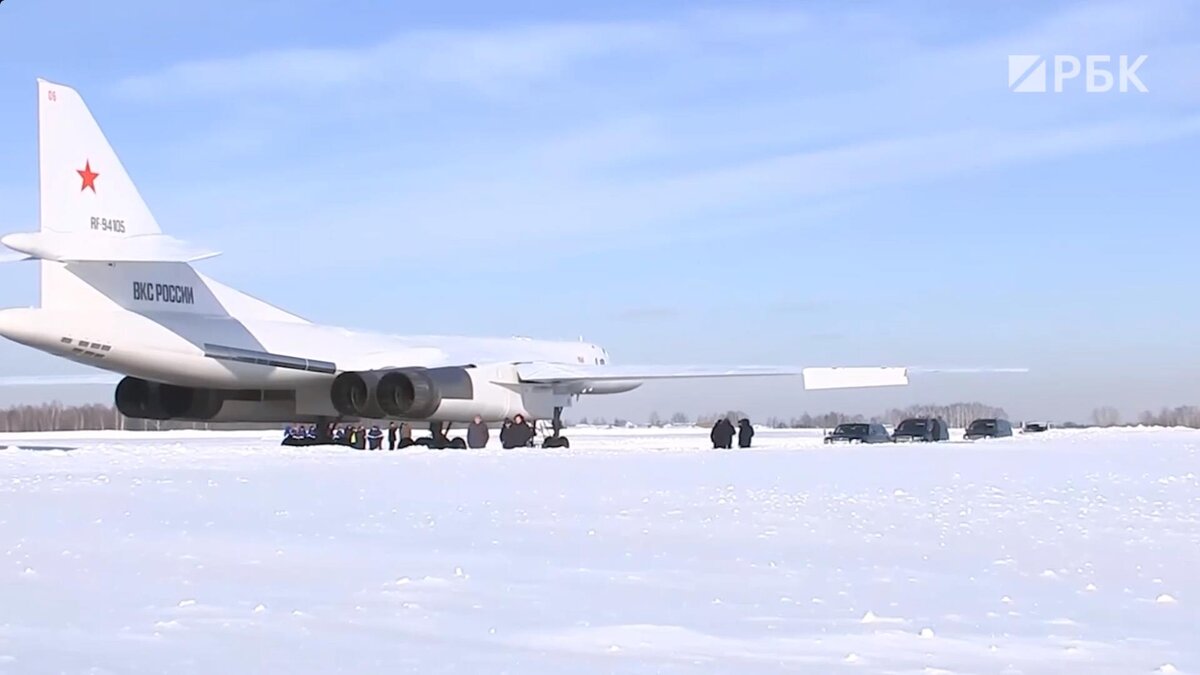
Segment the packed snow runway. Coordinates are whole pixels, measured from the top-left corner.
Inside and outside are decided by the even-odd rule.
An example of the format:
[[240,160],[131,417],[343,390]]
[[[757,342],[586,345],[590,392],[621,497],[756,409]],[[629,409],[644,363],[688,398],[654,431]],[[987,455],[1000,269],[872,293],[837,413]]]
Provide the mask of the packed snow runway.
[[824,447],[815,433],[760,430],[755,450],[708,451],[705,430],[572,430],[573,450],[372,452],[278,447],[276,434],[1,436],[0,472],[0,673],[462,672],[467,673],[1107,673],[1200,672],[1200,433],[1180,430],[1063,431],[974,444]]

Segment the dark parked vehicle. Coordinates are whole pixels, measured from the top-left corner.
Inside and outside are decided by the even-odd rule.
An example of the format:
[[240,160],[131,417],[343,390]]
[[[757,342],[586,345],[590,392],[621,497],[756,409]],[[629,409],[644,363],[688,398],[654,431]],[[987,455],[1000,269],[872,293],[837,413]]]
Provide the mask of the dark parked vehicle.
[[825,443],[843,442],[852,443],[888,443],[891,439],[883,425],[872,423],[844,423],[837,426],[833,431],[824,438]]
[[1047,431],[1050,425],[1042,423],[1027,422],[1022,429],[1023,433],[1038,433]]
[[974,440],[984,438],[990,438],[1011,437],[1013,434],[1011,423],[1007,420],[1001,419],[986,418],[972,421],[966,430],[964,436],[965,440]]
[[897,426],[892,436],[893,442],[906,441],[912,441],[931,442],[949,440],[947,424],[939,418],[911,418],[903,421]]

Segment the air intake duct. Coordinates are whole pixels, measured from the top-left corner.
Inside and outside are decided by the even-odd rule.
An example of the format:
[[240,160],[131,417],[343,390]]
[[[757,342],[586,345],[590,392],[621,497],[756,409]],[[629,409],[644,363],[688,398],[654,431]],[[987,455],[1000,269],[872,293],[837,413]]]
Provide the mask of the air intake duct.
[[425,419],[434,416],[444,399],[472,399],[474,387],[466,367],[442,367],[438,368],[408,368],[374,371],[342,373],[335,378],[331,390],[331,399],[334,406],[340,413],[347,416],[369,418]]
[[130,418],[164,420],[175,419],[207,420],[217,415],[223,405],[223,398],[220,391],[210,389],[186,387],[155,382],[133,377],[125,377],[118,384],[115,391],[115,404],[121,414]]

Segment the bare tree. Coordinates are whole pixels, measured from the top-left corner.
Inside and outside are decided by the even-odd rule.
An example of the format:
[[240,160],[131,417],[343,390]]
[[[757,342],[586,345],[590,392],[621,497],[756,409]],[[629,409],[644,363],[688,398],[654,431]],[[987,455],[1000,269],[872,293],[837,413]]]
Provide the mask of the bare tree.
[[1111,406],[1103,406],[1092,410],[1092,421],[1096,426],[1103,427],[1107,427],[1118,426],[1121,422],[1121,417],[1119,411],[1115,408]]
[[1172,409],[1162,408],[1158,414],[1146,411],[1139,416],[1139,423],[1148,426],[1160,426],[1179,427],[1200,428],[1200,407],[1194,406],[1180,406]]

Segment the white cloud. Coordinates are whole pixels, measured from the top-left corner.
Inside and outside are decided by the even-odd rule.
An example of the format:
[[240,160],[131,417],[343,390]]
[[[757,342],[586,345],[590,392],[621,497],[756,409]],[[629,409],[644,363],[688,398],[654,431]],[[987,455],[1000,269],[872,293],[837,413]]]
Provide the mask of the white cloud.
[[[1073,7],[1003,36],[984,32],[968,43],[926,44],[904,20],[845,12],[814,16],[789,12],[696,11],[668,19],[505,26],[483,30],[412,30],[379,44],[358,48],[276,50],[235,58],[184,63],[121,83],[123,91],[147,96],[175,90],[204,101],[242,101],[244,92],[267,91],[281,98],[312,98],[312,103],[224,117],[216,136],[189,139],[190,149],[206,148],[215,167],[223,154],[287,155],[302,146],[312,158],[247,172],[234,170],[189,175],[186,192],[166,183],[169,211],[214,225],[204,234],[252,246],[258,230],[265,250],[284,226],[302,248],[327,237],[330,222],[354,228],[381,241],[412,246],[489,246],[496,235],[574,242],[635,231],[661,237],[752,226],[794,227],[853,195],[967,173],[1179,138],[1197,133],[1197,120],[1157,106],[1152,98],[1026,97],[1010,94],[1005,85],[1006,54],[1014,50],[1069,51],[1169,42],[1182,5],[1164,0],[1147,3],[1116,2]],[[353,95],[361,87],[386,89],[385,101]],[[480,104],[450,92],[499,97]],[[388,107],[423,97],[419,110]],[[331,128],[350,143],[321,141]],[[329,251],[327,265],[355,251]]]
[[553,77],[595,56],[642,52],[661,52],[692,43],[705,36],[736,35],[745,38],[767,35],[794,34],[810,25],[794,12],[727,12],[701,11],[670,21],[623,21],[584,23],[548,23],[481,29],[428,29],[407,31],[379,44],[337,48],[302,48],[269,50],[242,56],[179,63],[154,73],[126,78],[117,84],[119,92],[138,97],[189,97],[282,91],[305,96],[319,95],[333,87],[365,85],[395,87],[413,83],[461,85],[483,93],[499,91],[511,83]]

